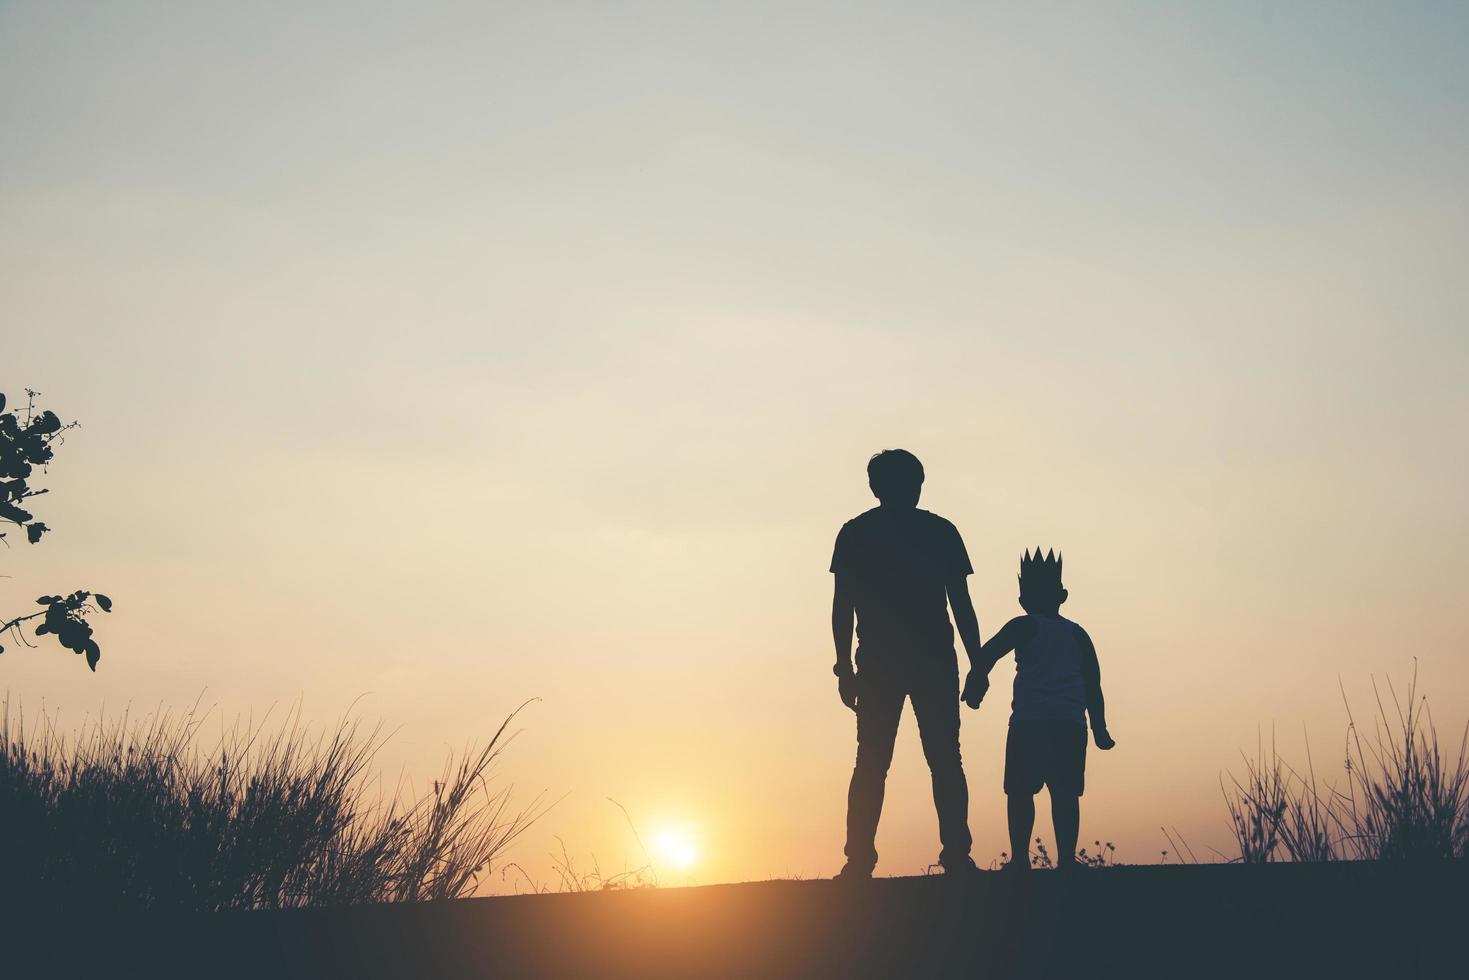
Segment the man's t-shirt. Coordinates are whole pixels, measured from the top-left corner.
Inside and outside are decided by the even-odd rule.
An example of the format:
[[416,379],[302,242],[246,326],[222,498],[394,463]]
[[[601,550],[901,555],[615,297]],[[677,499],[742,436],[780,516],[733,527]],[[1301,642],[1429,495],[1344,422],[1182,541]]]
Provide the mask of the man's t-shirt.
[[876,507],[845,523],[837,536],[830,570],[842,577],[855,601],[859,646],[880,656],[939,654],[953,650],[953,632],[948,613],[946,583],[973,573],[962,538],[952,522],[923,509]]

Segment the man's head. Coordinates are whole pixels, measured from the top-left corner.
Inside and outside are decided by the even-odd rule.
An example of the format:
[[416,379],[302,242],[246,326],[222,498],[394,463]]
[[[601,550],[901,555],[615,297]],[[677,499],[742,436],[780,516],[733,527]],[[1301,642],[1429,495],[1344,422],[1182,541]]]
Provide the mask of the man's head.
[[879,452],[870,459],[867,467],[870,489],[883,505],[898,507],[916,507],[920,496],[924,475],[922,463],[911,453],[900,448]]
[[1020,591],[1019,602],[1028,614],[1055,614],[1068,597],[1068,592],[1062,584],[1062,560],[1051,551],[1043,558],[1038,546],[1032,554],[1026,551],[1021,562],[1019,580]]

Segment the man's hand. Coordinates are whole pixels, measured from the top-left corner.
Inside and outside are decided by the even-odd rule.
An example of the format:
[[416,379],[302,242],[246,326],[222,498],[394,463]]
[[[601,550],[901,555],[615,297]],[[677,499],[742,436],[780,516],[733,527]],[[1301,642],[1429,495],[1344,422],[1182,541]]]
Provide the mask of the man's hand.
[[845,706],[855,711],[857,707],[857,687],[855,674],[850,670],[837,672],[839,697]]
[[1110,735],[1106,728],[1102,727],[1093,729],[1093,736],[1096,747],[1101,750],[1110,750],[1116,745],[1115,741]]
[[976,669],[971,669],[967,676],[961,696],[961,700],[972,709],[978,708],[989,688],[988,675]]

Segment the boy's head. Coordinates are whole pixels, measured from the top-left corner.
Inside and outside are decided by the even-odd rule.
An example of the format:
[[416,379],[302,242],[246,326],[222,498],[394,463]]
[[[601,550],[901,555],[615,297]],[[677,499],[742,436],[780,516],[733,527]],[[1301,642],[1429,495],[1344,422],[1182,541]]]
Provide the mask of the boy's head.
[[1067,599],[1068,593],[1062,583],[1062,560],[1050,550],[1043,559],[1038,546],[1033,553],[1026,552],[1022,558],[1019,576],[1020,595],[1019,602],[1027,613],[1038,614],[1046,613],[1054,614]]
[[903,507],[916,507],[924,478],[924,472],[921,462],[910,452],[899,448],[876,453],[869,461],[867,468],[870,489],[883,505]]

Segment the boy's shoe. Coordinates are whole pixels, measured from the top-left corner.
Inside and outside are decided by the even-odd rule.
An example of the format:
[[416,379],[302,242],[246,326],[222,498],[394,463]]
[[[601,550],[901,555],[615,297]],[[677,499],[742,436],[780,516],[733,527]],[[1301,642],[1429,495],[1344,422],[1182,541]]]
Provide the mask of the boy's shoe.
[[1083,873],[1090,870],[1090,867],[1082,862],[1075,860],[1064,861],[1057,865],[1055,870],[1063,874],[1072,874]]
[[849,861],[832,880],[843,882],[866,881],[872,878],[872,869],[855,866]]

